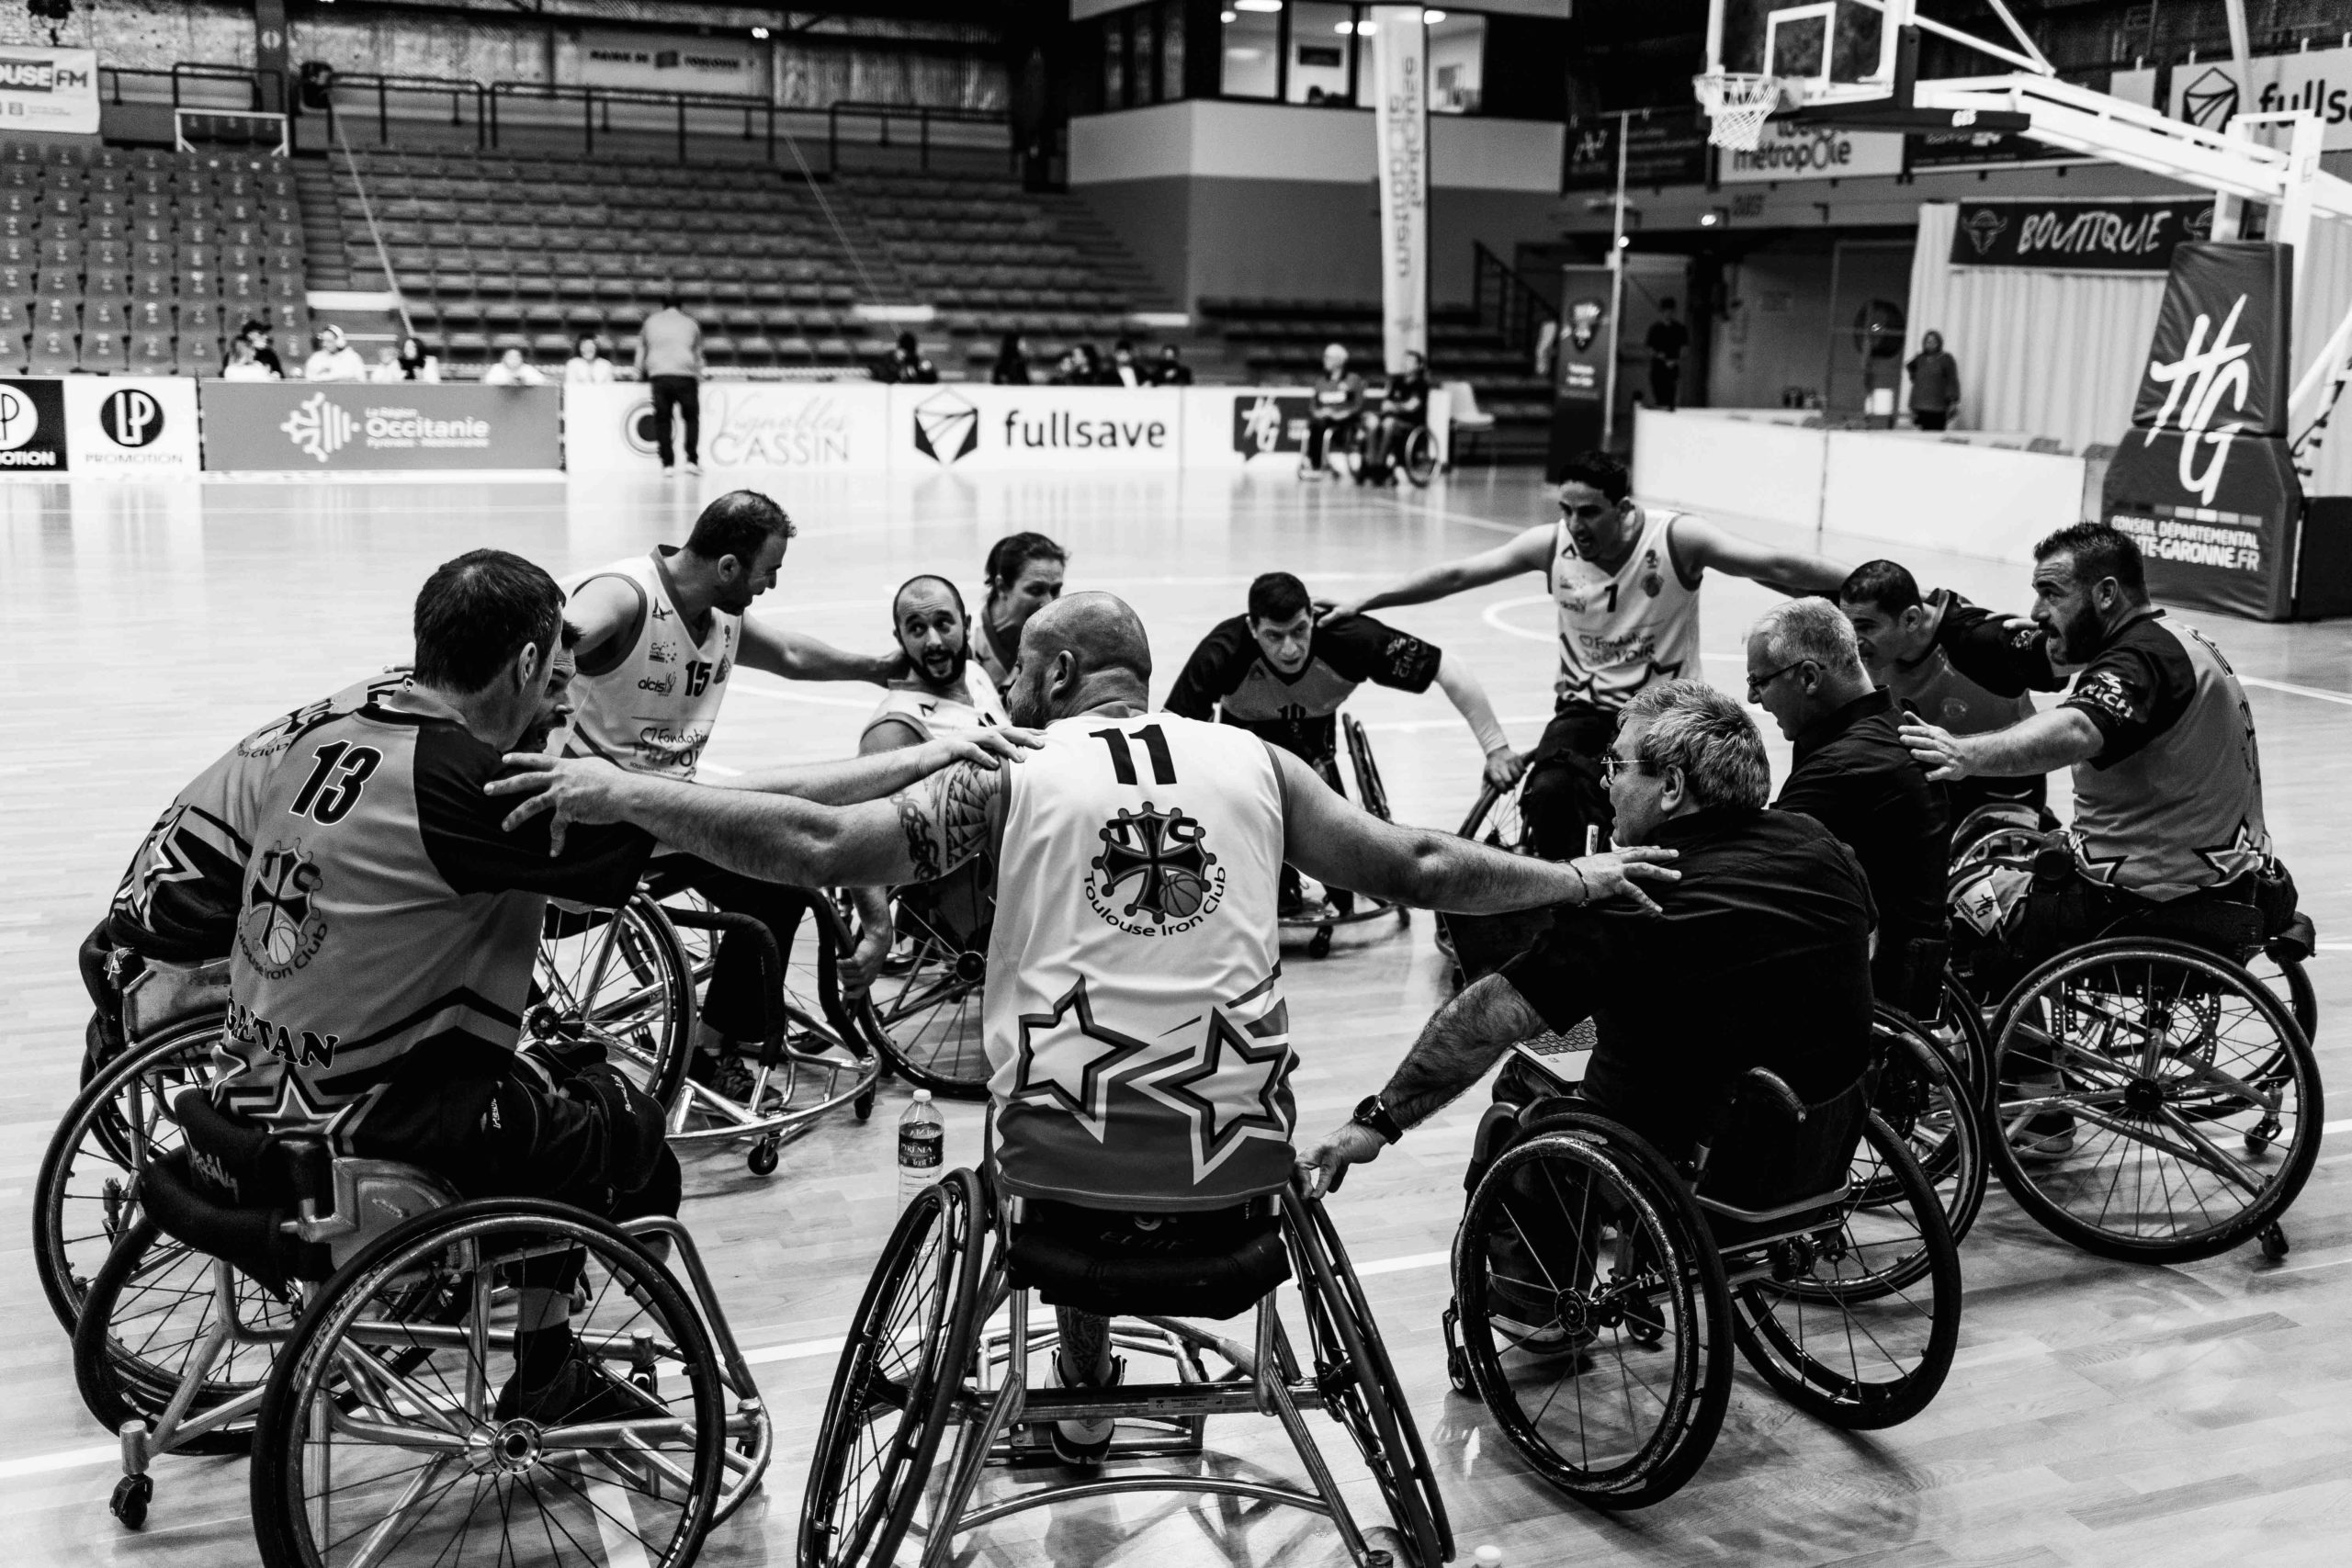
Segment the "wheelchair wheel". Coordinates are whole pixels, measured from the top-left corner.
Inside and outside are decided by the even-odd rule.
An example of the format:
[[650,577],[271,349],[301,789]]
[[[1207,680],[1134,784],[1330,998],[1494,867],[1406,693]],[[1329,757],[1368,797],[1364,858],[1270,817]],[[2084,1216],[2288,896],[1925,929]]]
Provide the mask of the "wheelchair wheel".
[[639,893],[616,911],[573,912],[549,907],[534,972],[534,999],[524,1018],[524,1039],[594,1041],[603,1046],[607,1059],[663,1106],[673,1103],[685,1072],[695,1007],[688,956],[678,932],[653,899]]
[[2312,1047],[2276,995],[2240,966],[2190,945],[2152,938],[2103,940],[2062,954],[2030,973],[2005,1002],[1994,1029],[1994,1155],[2002,1182],[2018,1202],[2057,1236],[2100,1256],[2137,1261],[2188,1261],[2232,1249],[2274,1224],[2299,1193],[2316,1162],[2324,1103]]
[[[1980,1104],[1940,1041],[1898,1010],[1880,1008],[1873,1028],[1887,1053],[1871,1109],[1903,1139],[1935,1191],[1955,1245],[1966,1236],[1981,1208],[1991,1168]],[[1891,1171],[1883,1171],[1857,1196],[1862,1207],[1882,1208],[1903,1201],[1903,1187]]]
[[1367,812],[1384,821],[1393,821],[1394,818],[1380,771],[1364,728],[1352,715],[1341,715],[1341,724],[1356,784],[1358,804]]
[[1982,1104],[1990,1077],[1990,1052],[1985,1031],[1984,1008],[1951,966],[1947,964],[1936,1018],[1923,1021],[1967,1086],[1973,1098]]
[[[844,1065],[871,1056],[879,1034],[869,1002],[846,997],[840,987],[839,968],[854,943],[834,900],[821,892],[810,892],[788,952],[783,953],[781,1034],[792,1051],[838,1059]],[[699,892],[672,895],[680,917],[673,922],[697,992],[709,982],[723,933],[691,922],[711,907]],[[723,1126],[690,1098],[673,1116],[672,1134]],[[779,1094],[788,1103],[793,1091],[792,1063],[777,1066],[770,1084],[768,1112]],[[681,1076],[687,1067],[687,1052],[681,1051]],[[756,1059],[757,1046],[741,1045]]]
[[[690,1562],[710,1523],[721,1480],[726,1412],[712,1345],[695,1309],[650,1254],[611,1224],[575,1209],[537,1201],[491,1200],[461,1203],[414,1217],[372,1244],[313,1295],[270,1377],[257,1421],[250,1492],[257,1541],[268,1568],[312,1568],[355,1561],[443,1565],[515,1562],[542,1543],[568,1540],[583,1559],[594,1554],[666,1564]],[[574,1376],[562,1406],[537,1412],[527,1401],[502,1413],[515,1374],[514,1286],[534,1278],[546,1289],[571,1289]],[[418,1278],[443,1282],[461,1313],[410,1309]]]
[[[162,1234],[152,1220],[141,1218],[130,1225],[90,1285],[74,1338],[74,1374],[85,1405],[103,1428],[112,1433],[134,1419],[153,1423],[172,1401],[197,1354],[198,1343],[220,1321],[219,1273],[227,1267]],[[241,1335],[225,1342],[191,1397],[185,1414],[200,1415],[262,1388],[274,1359],[275,1343],[254,1343],[262,1335],[281,1337],[296,1317],[295,1303],[231,1269],[228,1272],[237,1321],[253,1337]],[[241,1424],[174,1443],[175,1451],[197,1454],[244,1453],[251,1442],[251,1425]]]
[[2292,957],[2274,957],[2268,951],[2256,953],[2245,965],[2249,973],[2282,1000],[2308,1043],[2316,1045],[2318,1032],[2318,1007],[2315,991],[2302,961]]
[[869,999],[877,1039],[895,1071],[909,1081],[944,1098],[972,1101],[985,1099],[991,1068],[985,1051],[982,1013],[987,949],[994,900],[977,878],[971,883],[902,892],[893,902],[900,944],[871,987]]
[[1584,1111],[1545,1117],[1488,1168],[1471,1198],[1454,1242],[1453,1266],[1463,1346],[1478,1394],[1512,1445],[1546,1481],[1577,1499],[1608,1510],[1645,1506],[1673,1495],[1699,1469],[1716,1438],[1728,1402],[1732,1375],[1728,1300],[1719,1256],[1679,1178],[1652,1148],[1621,1126]]
[[1296,1254],[1295,1270],[1321,1382],[1328,1393],[1327,1409],[1347,1428],[1383,1494],[1396,1529],[1422,1568],[1437,1568],[1453,1557],[1453,1538],[1431,1465],[1363,1291],[1325,1204],[1284,1191]]
[[1521,812],[1520,784],[1502,792],[1489,783],[1482,784],[1481,792],[1458,832],[1460,836],[1514,853],[1534,854],[1532,840]]
[[1436,438],[1430,428],[1424,423],[1409,433],[1404,445],[1400,466],[1409,481],[1417,488],[1426,488],[1435,474],[1439,466]]
[[1900,1135],[1871,1113],[1857,1148],[1849,1185],[1858,1193],[1892,1186],[1900,1196],[1865,1208],[1849,1202],[1838,1219],[1821,1229],[1736,1251],[1724,1263],[1732,1278],[1733,1331],[1745,1358],[1785,1399],[1824,1421],[1845,1429],[1874,1429],[1900,1424],[1925,1408],[1943,1384],[1956,1351],[1962,1289],[1958,1255],[1937,1195]]
[[117,1056],[77,1095],[51,1139],[36,1179],[33,1234],[35,1265],[52,1312],[71,1335],[90,1283],[137,1217],[134,1178],[151,1156],[179,1146],[180,1131],[171,1113],[171,1097],[184,1087],[205,1080],[222,1030],[219,1021],[193,1020],[167,1031],[153,1041]]
[[987,1232],[984,1193],[975,1174],[961,1169],[919,1195],[901,1216],[872,1275],[844,1345],[810,1462],[797,1548],[797,1568],[848,1568],[891,1563],[923,1493],[979,1324],[978,1297]]

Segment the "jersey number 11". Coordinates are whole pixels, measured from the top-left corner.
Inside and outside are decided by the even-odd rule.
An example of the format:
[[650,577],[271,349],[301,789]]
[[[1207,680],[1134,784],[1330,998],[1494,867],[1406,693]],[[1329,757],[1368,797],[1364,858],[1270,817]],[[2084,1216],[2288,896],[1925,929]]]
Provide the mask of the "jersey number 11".
[[[1164,785],[1176,784],[1177,780],[1171,755],[1160,725],[1152,724],[1135,731],[1135,739],[1142,742],[1149,757],[1156,784]],[[1103,740],[1110,752],[1114,774],[1119,784],[1134,785],[1139,782],[1127,734],[1115,728],[1091,732],[1092,738]]]

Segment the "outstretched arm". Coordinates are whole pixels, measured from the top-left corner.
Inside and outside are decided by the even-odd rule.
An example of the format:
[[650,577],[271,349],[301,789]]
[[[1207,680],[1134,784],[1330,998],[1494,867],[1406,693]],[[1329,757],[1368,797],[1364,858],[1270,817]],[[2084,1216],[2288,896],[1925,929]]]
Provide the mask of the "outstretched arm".
[[880,685],[906,672],[904,653],[877,656],[857,654],[840,649],[816,637],[785,630],[747,616],[742,620],[740,664],[788,679],[813,682],[860,681]]
[[2076,707],[2060,706],[2035,714],[2004,729],[1959,737],[1934,726],[1914,722],[1902,725],[1901,738],[1932,781],[1942,782],[1980,775],[2007,778],[2041,774],[2094,759],[2104,748],[2107,740],[2092,719]]
[[1524,759],[1513,750],[1482,685],[1465,661],[1450,653],[1442,655],[1434,681],[1470,727],[1485,759],[1485,777],[1498,790],[1509,790],[1527,766]]
[[1709,568],[1754,581],[1792,597],[1817,594],[1835,597],[1849,573],[1849,569],[1831,559],[1801,552],[1773,549],[1719,528],[1701,519],[1686,516],[1674,519],[1668,540],[1678,560],[1693,571]]
[[1478,554],[1434,566],[1362,599],[1335,604],[1325,615],[1327,619],[1367,613],[1386,606],[1427,603],[1527,571],[1540,571],[1548,564],[1555,529],[1547,524],[1530,528],[1507,544]]
[[906,788],[944,768],[963,761],[991,769],[1043,744],[1041,731],[1011,728],[994,727],[850,759],[785,766],[751,773],[725,787],[759,793],[787,795],[823,805],[844,806],[879,799]]
[[1678,881],[1679,874],[1654,863],[1673,859],[1673,852],[1643,846],[1561,863],[1512,854],[1450,834],[1397,826],[1377,818],[1331,791],[1308,766],[1280,747],[1266,747],[1282,774],[1284,795],[1284,859],[1318,881],[1395,903],[1462,913],[1492,913],[1622,897],[1652,912],[1657,906],[1636,883]]

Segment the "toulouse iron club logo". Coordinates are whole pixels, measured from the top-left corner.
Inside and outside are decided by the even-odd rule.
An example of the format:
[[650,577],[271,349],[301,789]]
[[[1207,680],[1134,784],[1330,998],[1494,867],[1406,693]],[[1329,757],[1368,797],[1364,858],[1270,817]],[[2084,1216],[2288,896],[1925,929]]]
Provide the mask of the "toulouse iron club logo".
[[1147,801],[1139,813],[1123,809],[1099,830],[1103,852],[1092,861],[1086,886],[1089,903],[1102,919],[1132,935],[1171,935],[1191,930],[1220,906],[1227,877],[1216,856],[1205,849],[1204,825],[1179,809],[1158,811]]

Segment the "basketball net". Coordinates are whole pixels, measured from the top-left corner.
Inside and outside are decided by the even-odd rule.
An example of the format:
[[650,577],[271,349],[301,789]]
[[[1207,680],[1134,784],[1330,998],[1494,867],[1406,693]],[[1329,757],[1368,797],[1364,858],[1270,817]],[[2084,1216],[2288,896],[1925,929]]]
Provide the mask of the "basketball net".
[[1693,77],[1695,94],[1711,118],[1710,141],[1726,149],[1753,152],[1759,147],[1767,119],[1781,105],[1781,83],[1774,76],[1717,71]]

